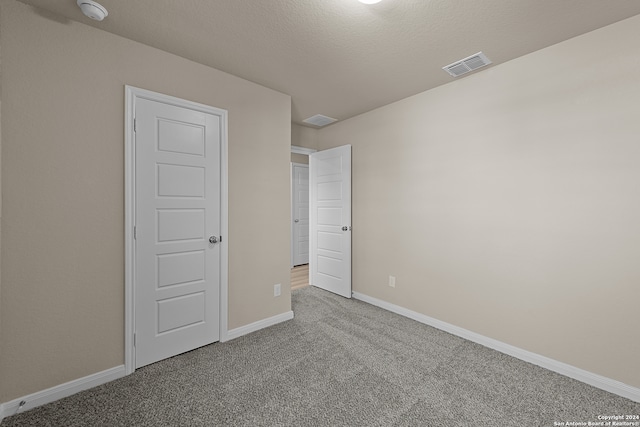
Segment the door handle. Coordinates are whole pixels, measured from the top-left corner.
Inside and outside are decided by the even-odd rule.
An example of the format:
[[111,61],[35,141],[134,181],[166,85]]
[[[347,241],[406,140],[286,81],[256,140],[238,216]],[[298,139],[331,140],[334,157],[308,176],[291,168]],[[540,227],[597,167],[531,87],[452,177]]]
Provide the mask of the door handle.
[[294,222],[297,223],[299,222],[299,219],[295,219]]
[[342,231],[348,231],[348,227],[347,226],[343,226],[342,229]]
[[211,236],[209,239],[209,243],[214,244],[218,242],[218,238],[215,236]]

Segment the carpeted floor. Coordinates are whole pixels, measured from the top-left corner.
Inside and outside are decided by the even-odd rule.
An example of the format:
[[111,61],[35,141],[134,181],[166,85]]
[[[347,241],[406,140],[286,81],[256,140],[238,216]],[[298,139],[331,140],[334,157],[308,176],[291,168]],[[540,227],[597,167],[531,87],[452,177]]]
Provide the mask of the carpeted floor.
[[600,390],[356,300],[348,300],[311,287],[293,291],[294,320],[224,343],[217,343],[140,369],[130,376],[6,419],[1,426],[381,426],[553,426],[555,422],[597,422],[597,415],[640,414],[640,404]]

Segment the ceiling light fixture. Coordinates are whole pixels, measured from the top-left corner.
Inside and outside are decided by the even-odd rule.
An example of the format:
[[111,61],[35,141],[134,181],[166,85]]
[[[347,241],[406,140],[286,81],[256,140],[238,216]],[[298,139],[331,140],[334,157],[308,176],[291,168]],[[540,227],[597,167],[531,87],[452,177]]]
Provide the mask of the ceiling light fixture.
[[382,0],[359,0],[361,3],[366,4],[375,4],[380,2]]
[[108,15],[108,11],[103,6],[96,2],[91,0],[77,0],[77,4],[80,8],[85,16],[97,21],[101,21]]

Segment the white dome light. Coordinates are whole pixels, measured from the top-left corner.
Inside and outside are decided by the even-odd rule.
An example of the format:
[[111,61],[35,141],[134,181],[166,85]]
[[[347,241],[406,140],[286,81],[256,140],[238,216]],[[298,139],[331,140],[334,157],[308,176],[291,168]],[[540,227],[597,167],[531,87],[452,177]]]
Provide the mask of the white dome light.
[[103,6],[96,2],[91,0],[77,0],[77,4],[80,8],[85,16],[97,21],[101,21],[108,15],[108,11]]
[[382,0],[358,0],[362,3],[367,4],[375,4],[380,2]]

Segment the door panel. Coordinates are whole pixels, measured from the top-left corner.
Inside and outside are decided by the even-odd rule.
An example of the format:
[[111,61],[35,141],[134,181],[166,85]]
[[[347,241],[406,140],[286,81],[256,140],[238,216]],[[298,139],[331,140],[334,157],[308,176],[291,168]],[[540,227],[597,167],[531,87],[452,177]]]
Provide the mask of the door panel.
[[205,189],[205,168],[201,167],[181,166],[175,165],[159,164],[157,172],[158,176],[158,197],[204,197]]
[[350,299],[352,293],[351,286],[351,145],[331,149],[310,154],[310,246],[311,250],[310,261],[310,284],[346,297]]
[[209,236],[220,236],[220,158],[221,136],[220,116],[144,99],[138,99],[135,106],[136,128],[136,211],[135,348],[135,366],[140,367],[219,340],[220,246],[209,242]]
[[157,209],[157,233],[158,243],[192,240],[203,240],[205,236],[205,209]]
[[205,127],[197,124],[176,122],[161,118],[158,118],[158,145],[159,151],[165,151],[193,155],[204,156],[205,138]]
[[205,279],[205,250],[195,251],[163,254],[157,256],[158,274],[158,287],[178,285],[197,281],[201,281]]
[[205,292],[197,292],[192,294],[179,296],[165,299],[157,302],[158,310],[158,334],[159,334],[194,325],[203,323],[205,319]]

